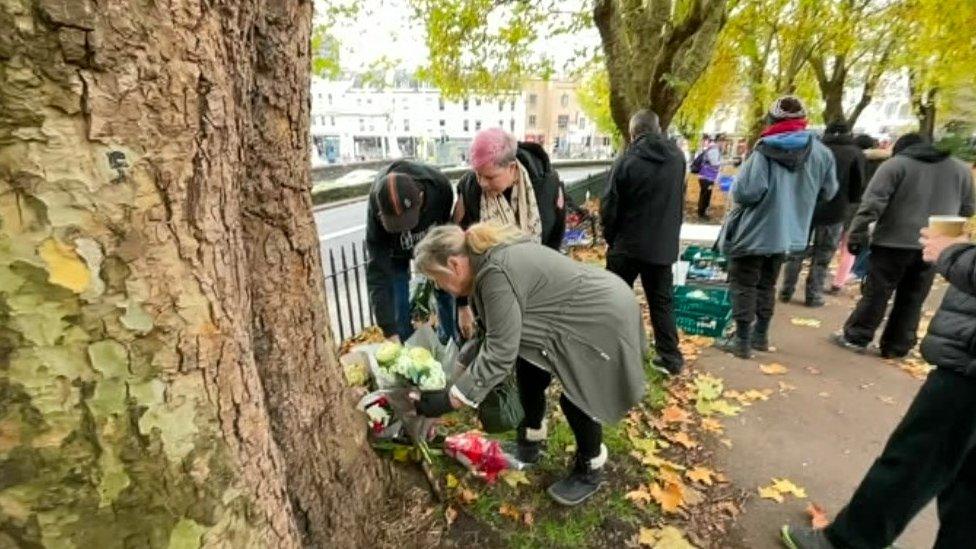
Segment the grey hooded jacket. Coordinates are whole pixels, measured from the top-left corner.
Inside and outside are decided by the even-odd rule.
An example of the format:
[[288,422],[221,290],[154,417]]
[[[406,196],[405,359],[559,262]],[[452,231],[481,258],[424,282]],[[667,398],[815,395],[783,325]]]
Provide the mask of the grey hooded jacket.
[[613,273],[575,261],[539,244],[524,241],[497,247],[480,256],[472,257],[475,279],[472,298],[485,327],[484,343],[478,357],[456,383],[451,393],[475,407],[494,386],[502,382],[512,370],[517,356],[551,373],[558,379],[566,396],[590,417],[607,423],[616,421],[641,399],[645,391],[644,357],[646,353],[646,341],[639,307],[633,290]]

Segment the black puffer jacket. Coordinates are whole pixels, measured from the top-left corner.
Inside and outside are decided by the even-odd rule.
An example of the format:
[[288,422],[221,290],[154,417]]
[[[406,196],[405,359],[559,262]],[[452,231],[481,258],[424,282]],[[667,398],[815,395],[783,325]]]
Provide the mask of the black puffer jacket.
[[685,157],[674,143],[659,134],[647,134],[632,143],[615,163],[611,171],[601,206],[601,217],[605,239],[612,254],[618,254],[655,265],[670,265],[677,260],[683,213],[685,186]]
[[834,155],[837,179],[839,186],[837,194],[829,201],[820,204],[816,207],[812,223],[815,226],[831,225],[842,222],[852,214],[850,205],[860,203],[865,183],[865,174],[866,160],[864,152],[854,143],[853,136],[849,134],[832,134],[823,136],[822,141],[831,151]]
[[961,244],[947,249],[941,256],[937,264],[937,269],[951,284],[938,311],[930,324],[927,335],[921,345],[922,354],[926,361],[941,368],[951,369],[965,375],[976,377],[976,244]]
[[[519,142],[516,157],[529,174],[537,201],[542,229],[541,244],[556,250],[560,248],[565,231],[565,206],[564,187],[556,171],[552,166],[548,155],[539,143]],[[477,176],[473,170],[462,175],[458,184],[458,202],[454,218],[461,227],[465,228],[480,221],[480,213],[482,188],[477,184]]]

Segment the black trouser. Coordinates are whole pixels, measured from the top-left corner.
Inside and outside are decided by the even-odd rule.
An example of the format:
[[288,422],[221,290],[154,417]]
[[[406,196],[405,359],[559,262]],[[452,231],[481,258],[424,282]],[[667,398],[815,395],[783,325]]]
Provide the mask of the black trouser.
[[698,179],[700,188],[698,204],[698,216],[701,218],[706,218],[710,204],[714,182],[699,177]]
[[[546,397],[545,392],[552,379],[552,375],[546,371],[531,364],[519,357],[515,366],[516,376],[520,399],[525,415],[520,431],[524,431],[524,428],[540,429],[546,413]],[[582,459],[592,459],[600,455],[602,440],[602,425],[588,416],[574,404],[563,394],[560,398],[560,406],[575,437],[578,449],[577,454]]]
[[822,301],[829,265],[831,260],[835,254],[843,231],[843,223],[817,226],[811,229],[811,241],[805,251],[788,256],[785,262],[784,275],[780,294],[783,298],[791,299],[796,289],[804,259],[810,258],[810,267],[806,282],[805,298],[808,303]]
[[872,246],[868,273],[862,291],[862,295],[844,327],[844,335],[849,342],[863,346],[872,342],[876,331],[884,318],[888,303],[894,292],[894,302],[879,344],[883,352],[899,356],[907,354],[917,343],[917,331],[921,315],[921,308],[931,288],[936,272],[934,266],[923,261],[920,250],[890,248],[881,246]]
[[748,326],[757,321],[767,327],[774,313],[776,283],[785,258],[784,253],[775,255],[731,257],[729,263],[729,282],[733,311],[733,317],[738,327]]
[[647,263],[625,256],[611,253],[607,259],[607,269],[616,274],[632,287],[638,275],[647,298],[657,355],[668,364],[678,366],[684,364],[678,345],[678,338],[673,305],[673,275],[670,265],[656,265]]
[[881,455],[870,468],[848,504],[827,529],[828,538],[839,549],[877,549],[888,547],[901,533],[913,517],[933,499],[937,498],[940,527],[935,545],[936,549],[957,549],[976,546],[976,379],[939,368],[931,373],[898,426],[890,437]]

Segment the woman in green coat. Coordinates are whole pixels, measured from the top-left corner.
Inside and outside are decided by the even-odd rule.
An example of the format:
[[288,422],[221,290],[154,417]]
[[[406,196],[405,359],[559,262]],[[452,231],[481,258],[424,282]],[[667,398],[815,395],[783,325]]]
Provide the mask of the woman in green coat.
[[476,407],[491,389],[515,371],[525,418],[518,431],[518,458],[529,463],[538,462],[546,432],[545,418],[545,390],[554,376],[563,388],[560,404],[576,439],[577,455],[571,475],[548,488],[555,501],[574,506],[592,495],[602,483],[602,470],[607,458],[600,424],[618,421],[643,395],[645,389],[644,362],[646,343],[639,307],[632,289],[613,273],[577,262],[528,239],[513,227],[484,223],[471,226],[466,232],[455,226],[435,227],[414,250],[418,269],[436,281],[438,287],[458,297],[471,296],[484,328],[484,342],[476,359],[449,390],[422,393],[417,410],[425,416],[437,416],[464,405]]

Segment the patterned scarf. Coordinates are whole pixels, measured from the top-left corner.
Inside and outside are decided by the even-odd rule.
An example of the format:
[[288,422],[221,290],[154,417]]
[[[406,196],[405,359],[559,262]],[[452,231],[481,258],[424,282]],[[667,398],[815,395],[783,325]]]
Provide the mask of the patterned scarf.
[[542,230],[541,220],[535,194],[530,177],[521,162],[517,162],[520,178],[512,188],[511,201],[507,199],[503,193],[491,197],[486,193],[481,193],[481,221],[493,221],[518,227],[524,233],[537,242],[541,242]]

